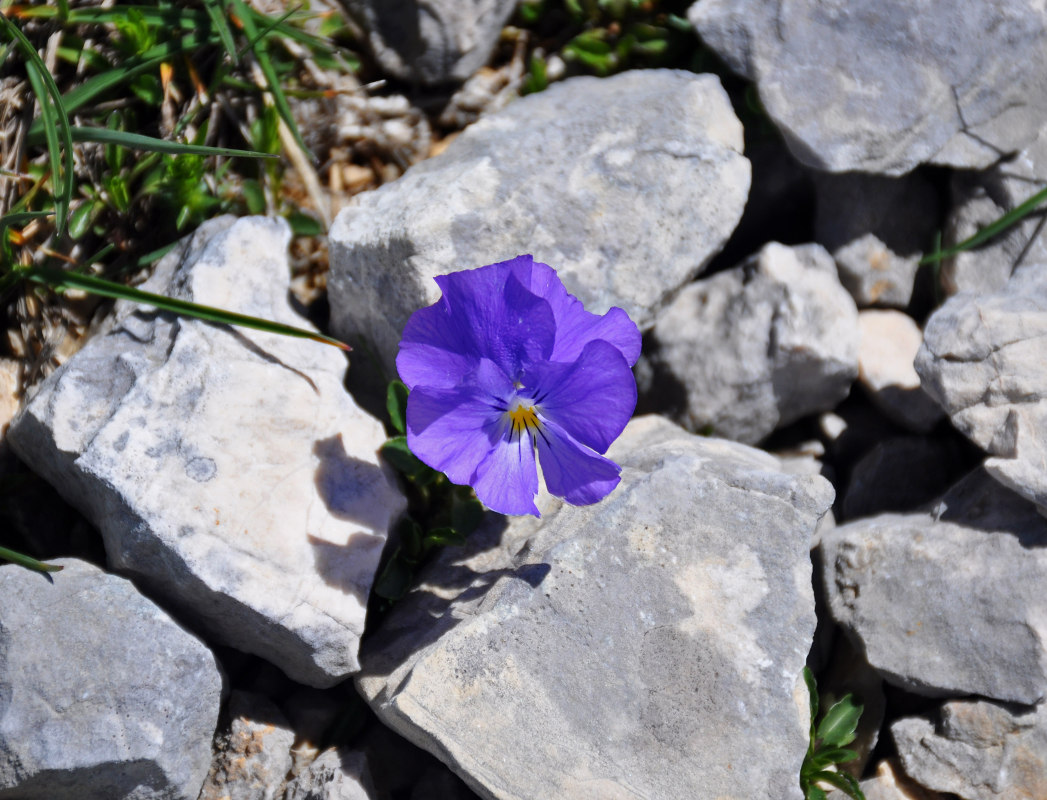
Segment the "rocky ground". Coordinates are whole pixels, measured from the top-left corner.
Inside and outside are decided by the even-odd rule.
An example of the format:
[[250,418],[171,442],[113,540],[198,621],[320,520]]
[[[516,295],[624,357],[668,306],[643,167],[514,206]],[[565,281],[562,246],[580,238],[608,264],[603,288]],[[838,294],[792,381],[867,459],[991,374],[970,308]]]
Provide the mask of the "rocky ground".
[[[1047,237],[1036,213],[987,244],[933,265],[919,263],[940,228],[952,245],[1016,206],[1047,183],[1047,11],[1027,0],[961,7],[946,3],[698,1],[688,14],[700,38],[754,86],[780,135],[751,142],[718,77],[663,69],[566,80],[532,96],[495,102],[443,151],[340,210],[329,229],[329,331],[353,343],[349,374],[341,353],[307,342],[180,319],[119,303],[82,349],[10,411],[3,452],[8,518],[31,528],[64,569],[48,577],[13,565],[0,566],[0,798],[570,799],[795,798],[809,731],[803,665],[814,668],[825,700],[855,691],[866,706],[850,769],[870,800],[1047,798],[1047,281]],[[388,613],[366,615],[377,568],[407,501],[396,474],[376,453],[388,434],[379,417],[401,329],[411,312],[439,297],[432,276],[524,254],[550,264],[592,312],[622,306],[644,331],[638,414],[608,454],[623,467],[621,486],[599,505],[575,508],[543,495],[541,519],[488,515],[463,547],[444,548]],[[280,220],[212,219],[161,262],[146,289],[302,325],[288,282],[290,230]],[[429,3],[390,19],[383,4],[353,0],[385,68],[415,82],[464,81],[485,63],[514,2]]]

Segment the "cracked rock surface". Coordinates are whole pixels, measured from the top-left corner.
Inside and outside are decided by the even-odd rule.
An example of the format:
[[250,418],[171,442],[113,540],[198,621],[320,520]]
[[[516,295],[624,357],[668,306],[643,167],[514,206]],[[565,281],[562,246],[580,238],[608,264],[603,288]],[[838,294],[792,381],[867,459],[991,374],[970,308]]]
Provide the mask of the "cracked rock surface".
[[926,162],[962,168],[983,168],[1032,141],[1047,119],[1047,85],[1039,77],[1047,68],[1047,8],[1034,0],[1004,0],[990,4],[959,4],[943,0],[850,0],[846,2],[798,1],[772,4],[761,0],[699,0],[687,14],[700,36],[734,71],[756,82],[763,107],[781,130],[794,155],[808,165],[832,172],[859,171],[899,176]]
[[[368,594],[388,530],[406,504],[376,456],[385,435],[380,423],[358,408],[342,387],[346,364],[341,352],[309,341],[173,317],[131,305],[117,308],[109,332],[96,337],[44,383],[8,432],[12,448],[100,529],[110,566],[139,580],[141,585],[221,643],[269,659],[290,676],[308,685],[329,686],[355,671]],[[290,232],[283,220],[222,218],[202,226],[184,249],[167,256],[144,289],[299,326],[306,324],[287,304],[287,248]]]
[[329,280],[333,331],[351,341],[366,339],[391,374],[400,334],[410,313],[439,299],[433,276],[492,263],[527,253],[556,268],[567,289],[596,314],[618,305],[642,328],[651,326],[656,311],[676,289],[697,275],[727,239],[740,218],[749,189],[750,164],[742,154],[742,128],[717,77],[670,70],[636,70],[605,79],[572,78],[484,117],[454,140],[444,153],[416,166],[396,182],[366,194],[340,213],[330,231],[331,269]]

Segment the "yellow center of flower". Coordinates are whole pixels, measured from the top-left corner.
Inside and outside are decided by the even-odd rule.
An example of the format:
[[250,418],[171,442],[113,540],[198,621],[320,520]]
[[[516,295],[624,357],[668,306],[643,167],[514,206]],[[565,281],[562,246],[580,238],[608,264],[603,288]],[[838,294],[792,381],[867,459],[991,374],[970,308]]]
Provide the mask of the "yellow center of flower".
[[522,434],[524,430],[532,429],[536,430],[541,426],[534,406],[527,403],[517,397],[507,412],[512,424],[512,431],[514,434],[519,431]]

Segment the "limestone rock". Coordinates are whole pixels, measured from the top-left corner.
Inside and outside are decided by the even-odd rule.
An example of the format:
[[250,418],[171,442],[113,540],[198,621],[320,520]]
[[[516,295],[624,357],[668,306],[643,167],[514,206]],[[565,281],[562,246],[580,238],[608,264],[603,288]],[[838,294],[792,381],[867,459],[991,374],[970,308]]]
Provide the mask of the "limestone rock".
[[813,412],[829,410],[847,395],[858,370],[858,314],[853,300],[839,283],[831,256],[818,244],[791,248],[772,242],[743,265],[687,286],[659,316],[651,337],[650,356],[657,372],[670,374],[683,388],[686,399],[676,415],[679,422],[692,431],[705,432],[746,443],[756,443],[781,426]]
[[371,49],[382,68],[398,78],[429,85],[465,80],[487,62],[502,30],[516,6],[516,0],[391,0],[343,0],[351,13],[361,21],[366,30]]
[[211,760],[211,740],[217,722],[222,688],[222,673],[212,653],[127,581],[79,560],[57,559],[63,570],[48,577],[11,564],[0,568],[0,797],[26,800],[78,800],[89,797],[147,800],[196,800]]
[[1032,709],[1009,709],[991,702],[976,700],[947,702],[941,709],[937,725],[923,718],[904,718],[894,723],[891,728],[905,772],[922,785],[940,792],[948,792],[968,800],[1036,800],[1047,796],[1047,706],[1041,704]]
[[[860,785],[866,800],[948,800],[943,795],[928,790],[913,781],[905,775],[894,759],[881,761],[878,765],[874,776],[861,781]],[[829,795],[832,800],[842,800],[846,796],[841,792],[835,791]]]
[[332,748],[325,751],[310,765],[308,769],[288,784],[285,800],[373,800],[377,797],[371,779],[369,766],[364,753],[341,748]]
[[749,186],[749,163],[742,155],[742,129],[717,78],[674,71],[637,69],[608,79],[573,78],[515,102],[469,127],[443,153],[411,168],[400,180],[360,196],[338,215],[330,232],[331,270],[329,281],[332,329],[349,340],[366,339],[392,375],[399,338],[410,313],[439,299],[433,276],[492,263],[527,253],[557,269],[566,286],[593,313],[604,313],[610,306],[622,306],[641,328],[650,327],[654,314],[672,292],[696,275],[725,242],[741,216]]
[[964,292],[951,298],[927,320],[923,344],[914,363],[925,391],[945,409],[955,428],[992,456],[985,465],[992,476],[1047,511],[1047,377],[1043,359],[1047,349],[1047,263],[1016,274],[1000,292],[983,297]]
[[923,390],[913,363],[923,341],[923,335],[913,319],[904,313],[887,310],[865,310],[859,313],[860,344],[859,349],[859,382],[868,393],[874,404],[887,416],[901,426],[920,433],[928,432],[943,416],[942,410]]
[[[368,594],[388,528],[405,504],[375,455],[385,436],[381,424],[357,408],[342,386],[346,361],[338,350],[312,342],[167,316],[138,306],[117,308],[110,332],[96,338],[46,381],[8,432],[12,448],[102,531],[110,566],[139,580],[141,585],[219,642],[269,659],[294,679],[312,685],[331,685],[355,671]],[[166,257],[145,289],[304,327],[287,303],[289,229],[282,221],[248,218],[234,223],[227,218],[204,225],[185,248]]]
[[[968,238],[1027,200],[1047,183],[1047,125],[1034,141],[1013,157],[986,171],[955,174],[952,179],[953,206],[947,222],[944,246],[955,244]],[[981,294],[989,294],[1002,290],[1012,274],[1027,268],[1047,266],[1047,243],[1042,214],[1034,213],[983,245],[961,253],[942,262],[941,277],[943,289],[949,294],[965,291]]]
[[1029,704],[1039,702],[1047,693],[1047,607],[1042,588],[1047,578],[1047,523],[1031,504],[977,471],[953,488],[931,513],[887,514],[837,527],[822,535],[823,583],[833,618],[860,644],[869,663],[889,682],[917,694],[936,696],[975,694],[999,700]]
[[[808,708],[801,673],[815,626],[808,546],[817,521],[832,501],[832,488],[822,477],[783,474],[775,457],[736,443],[691,436],[659,417],[635,418],[609,453],[623,468],[621,486],[602,503],[575,508],[544,497],[543,519],[489,520],[462,552],[446,551],[422,576],[421,585],[396,606],[365,645],[357,685],[385,723],[443,760],[483,798],[566,797],[595,800],[618,798],[747,797],[800,798],[796,777],[807,746]],[[736,758],[755,735],[761,741],[761,759]]]
[[1047,119],[1047,86],[1038,78],[1047,68],[1047,9],[1032,0],[1003,0],[998,3],[971,6],[940,0],[852,0],[829,3],[813,0],[777,4],[754,0],[699,0],[687,14],[702,39],[733,69],[756,83],[763,106],[781,130],[794,154],[807,165],[834,172],[857,171],[902,175],[924,161],[961,168],[983,168],[1032,141]]
[[264,696],[242,691],[234,691],[230,697],[227,710],[229,729],[219,736],[217,750],[209,775],[197,800],[278,800],[282,797],[287,774],[292,765],[291,750],[295,737],[286,719],[276,706]]
[[895,178],[857,173],[836,174],[816,174],[815,240],[831,252],[839,270],[841,283],[849,291],[859,307],[881,306],[905,308],[911,300],[920,257],[934,233],[938,196],[930,182],[917,173]]

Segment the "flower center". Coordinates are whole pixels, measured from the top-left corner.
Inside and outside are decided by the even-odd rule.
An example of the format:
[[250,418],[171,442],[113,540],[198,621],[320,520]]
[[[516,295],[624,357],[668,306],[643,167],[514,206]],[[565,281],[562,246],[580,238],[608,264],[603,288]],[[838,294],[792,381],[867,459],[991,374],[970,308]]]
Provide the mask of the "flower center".
[[515,398],[513,402],[506,412],[511,420],[513,434],[519,432],[522,434],[524,430],[539,429],[540,424],[535,407],[528,402],[520,398]]

